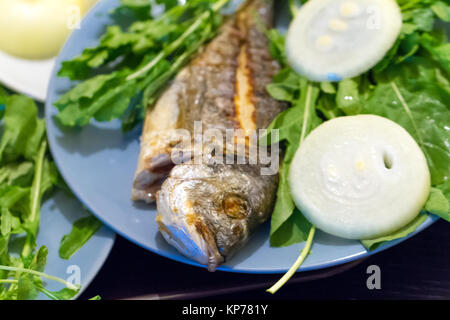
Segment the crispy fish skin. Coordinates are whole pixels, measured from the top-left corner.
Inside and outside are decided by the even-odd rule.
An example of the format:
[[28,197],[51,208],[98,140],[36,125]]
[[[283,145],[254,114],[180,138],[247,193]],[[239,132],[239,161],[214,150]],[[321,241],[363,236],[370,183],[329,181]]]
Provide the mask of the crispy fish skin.
[[268,49],[268,40],[257,25],[256,19],[258,15],[260,21],[268,27],[272,26],[273,16],[272,1],[255,0],[249,2],[236,16],[236,18],[224,25],[219,35],[207,46],[202,54],[187,67],[189,75],[186,90],[186,95],[182,101],[181,115],[182,127],[192,131],[194,121],[202,121],[206,128],[211,128],[223,130],[234,128],[248,130],[267,127],[275,117],[282,109],[282,105],[270,97],[266,90],[266,86],[279,71],[279,64],[273,60]]
[[[166,240],[183,254],[201,264],[207,265],[209,271],[213,271],[241,248],[255,229],[270,217],[273,208],[278,180],[278,175],[265,176],[260,174],[261,165],[208,163],[198,164],[192,161],[175,166],[157,194],[157,202],[158,214],[156,218],[160,231]],[[192,132],[194,121],[202,121],[206,129],[217,129],[223,132],[227,129],[235,129],[252,130],[267,127],[277,114],[284,109],[284,105],[271,98],[265,88],[280,69],[279,65],[271,58],[268,47],[268,41],[257,25],[255,15],[269,28],[272,22],[273,1],[254,0],[249,2],[235,17],[223,27],[220,34],[205,48],[204,52],[185,69],[186,74],[183,98],[178,101],[180,116],[180,126]]]

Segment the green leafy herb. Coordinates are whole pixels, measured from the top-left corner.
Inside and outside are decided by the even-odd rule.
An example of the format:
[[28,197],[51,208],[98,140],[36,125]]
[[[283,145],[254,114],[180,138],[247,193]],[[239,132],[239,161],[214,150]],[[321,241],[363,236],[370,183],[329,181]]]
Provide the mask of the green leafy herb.
[[[369,250],[374,250],[386,242],[403,238],[409,235],[425,222],[429,214],[434,214],[450,222],[449,204],[450,192],[450,168],[448,164],[450,149],[448,123],[450,123],[450,48],[445,33],[435,29],[436,17],[449,22],[449,6],[442,1],[398,0],[403,16],[403,27],[399,38],[383,59],[369,72],[353,79],[346,79],[335,84],[325,82],[318,84],[310,83],[300,77],[287,65],[284,47],[284,37],[275,30],[266,30],[266,34],[270,41],[271,54],[284,68],[266,88],[273,98],[291,103],[291,108],[278,116],[271,125],[268,132],[268,138],[274,128],[280,130],[279,140],[284,142],[286,153],[280,169],[280,182],[277,194],[277,199],[271,222],[270,242],[272,246],[286,246],[298,242],[306,241],[305,246],[291,269],[268,291],[273,294],[289,279],[304,261],[310,249],[315,229],[294,205],[292,199],[288,182],[289,168],[293,156],[307,134],[322,121],[339,116],[363,114],[374,114],[388,118],[403,126],[416,140],[425,154],[430,170],[433,187],[426,205],[417,218],[399,230],[388,235],[375,239],[360,241]],[[290,1],[291,10],[294,16],[297,10],[295,1]],[[308,95],[312,99],[305,99]]]
[[[38,109],[33,100],[24,96],[12,95],[5,98],[5,107],[0,144],[0,300],[6,299],[11,300],[17,299],[24,300],[36,299],[40,291],[51,298],[60,298],[69,299],[79,292],[79,288],[59,278],[43,273],[46,264],[48,249],[44,246],[37,248],[36,240],[39,230],[41,204],[46,195],[62,182],[57,170],[50,157],[45,136],[45,125],[43,120],[38,117]],[[72,236],[71,245],[67,252],[75,250],[84,244],[97,229],[85,227],[79,231],[86,231],[85,235],[79,233],[76,240]],[[62,291],[52,293],[45,288],[42,278],[58,281],[66,286]],[[20,256],[13,254],[9,248],[16,235],[23,235],[25,240],[19,249]]]
[[434,3],[431,7],[434,13],[442,20],[446,22],[450,22],[450,5],[442,1],[436,1],[438,2]]
[[396,122],[406,129],[416,140],[427,158],[433,185],[441,184],[450,177],[450,172],[448,162],[450,155],[450,148],[448,142],[449,136],[446,127],[450,120],[449,104],[450,94],[436,83],[437,79],[431,76],[427,79],[418,69],[417,64],[424,61],[424,59],[419,60],[413,59],[410,61],[390,68],[377,78],[377,84],[364,102],[361,112],[383,116]]
[[[432,188],[431,191],[430,196],[425,206],[424,210],[428,212],[436,215],[449,222],[450,222],[450,211],[449,196],[444,194],[443,190],[436,188]],[[447,183],[448,185],[448,180]]]
[[381,245],[389,241],[400,239],[407,236],[413,232],[421,225],[424,223],[428,216],[422,212],[420,215],[407,225],[392,234],[375,239],[369,240],[362,240],[361,243],[369,250],[373,250],[377,248]]
[[[170,0],[156,2],[165,5],[165,12],[156,19],[149,15],[151,6],[148,1],[122,1],[120,7],[113,12],[117,13],[132,12],[144,20],[135,21],[125,30],[118,25],[109,27],[97,47],[85,49],[82,54],[69,61],[64,62],[58,75],[73,80],[84,80],[60,98],[54,105],[59,109],[58,119],[65,126],[84,126],[94,119],[98,121],[110,121],[117,118],[123,119],[123,130],[128,130],[142,120],[146,107],[152,104],[167,83],[203,44],[214,36],[222,20],[219,10],[227,4],[229,0],[191,0],[182,5]],[[145,91],[142,101],[137,101],[137,96]]]
[[[280,169],[280,180],[277,195],[277,199],[272,216],[270,237],[271,245],[276,246],[285,246],[304,241],[308,235],[309,225],[307,221],[296,208],[290,192],[288,177],[290,165],[297,149],[308,133],[320,124],[321,120],[318,116],[315,108],[320,90],[318,86],[299,76],[289,69],[283,69],[274,79],[273,83],[266,88],[272,96],[279,100],[290,102],[292,107],[278,115],[269,127],[267,131],[267,136],[261,138],[263,142],[271,141],[272,143],[283,142],[285,147],[285,154]],[[278,130],[278,141],[272,137],[273,130]]]
[[[403,26],[402,33],[393,47],[379,64],[367,73],[355,78],[334,83],[306,84],[286,63],[284,45],[284,37],[275,30],[265,31],[271,43],[271,54],[285,67],[267,88],[268,92],[276,99],[289,102],[292,106],[273,121],[270,129],[280,129],[280,141],[284,141],[286,154],[280,170],[280,181],[277,200],[271,223],[271,246],[283,246],[298,242],[305,241],[310,225],[293,204],[287,179],[290,161],[298,148],[303,136],[323,121],[342,115],[374,114],[389,118],[404,127],[416,140],[426,156],[430,170],[434,188],[424,211],[448,219],[448,211],[443,204],[448,204],[449,192],[448,181],[450,177],[450,169],[448,162],[450,151],[448,124],[450,120],[450,88],[449,81],[450,53],[445,32],[434,29],[436,17],[447,21],[448,5],[440,1],[414,1],[398,0],[403,16]],[[413,223],[403,229],[378,241],[373,241],[369,248],[375,248],[374,244],[403,237],[417,228],[421,223]],[[305,97],[310,89],[314,87],[314,92],[311,96],[312,111],[309,126],[303,127],[302,122],[305,118]]]
[[69,300],[73,298],[79,292],[79,288],[71,288],[67,287],[62,289],[58,291],[50,291],[41,285],[36,287],[48,297],[53,300]]
[[4,132],[0,144],[0,164],[5,164],[23,158],[29,160],[33,160],[37,153],[44,135],[45,129],[44,121],[37,117],[37,108],[32,100],[24,96],[13,95],[7,98],[5,102],[9,107],[5,109],[4,122]]
[[68,259],[80,249],[97,231],[101,228],[102,224],[98,219],[93,216],[89,216],[80,219],[73,223],[73,227],[70,233],[62,238],[60,245],[59,252],[59,256],[64,259]]

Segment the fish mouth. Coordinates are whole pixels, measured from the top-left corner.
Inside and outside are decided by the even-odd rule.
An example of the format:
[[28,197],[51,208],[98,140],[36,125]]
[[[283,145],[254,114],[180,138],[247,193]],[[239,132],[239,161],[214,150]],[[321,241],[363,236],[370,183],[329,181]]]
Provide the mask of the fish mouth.
[[[203,265],[207,266],[208,271],[213,272],[225,261],[218,248],[213,234],[207,224],[198,216],[193,212],[189,212],[190,210],[189,200],[186,200],[183,206],[171,205],[172,196],[164,186],[158,193],[156,198],[158,211],[156,218],[160,232],[168,243],[174,247],[181,253],[187,257]],[[170,181],[170,177],[164,184]]]

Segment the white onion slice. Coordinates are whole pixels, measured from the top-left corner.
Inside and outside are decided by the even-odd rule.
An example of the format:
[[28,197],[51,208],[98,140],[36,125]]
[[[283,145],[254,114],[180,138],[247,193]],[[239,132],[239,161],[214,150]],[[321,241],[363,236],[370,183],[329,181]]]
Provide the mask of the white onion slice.
[[82,15],[92,3],[86,0],[0,0],[0,50],[4,51],[12,55],[28,59],[45,59],[56,55],[72,30],[78,27]]
[[298,73],[313,81],[337,81],[362,74],[373,67],[382,59],[398,38],[402,24],[402,18],[400,8],[395,0],[310,0],[300,8],[289,29],[286,41],[286,52],[289,63]]
[[297,206],[309,221],[325,232],[348,239],[369,239],[392,233],[414,219],[423,207],[429,195],[430,189],[430,174],[424,154],[418,145],[406,130],[391,120],[373,115],[354,116],[337,118],[326,122],[317,128],[303,141],[292,162],[289,178],[292,195]]

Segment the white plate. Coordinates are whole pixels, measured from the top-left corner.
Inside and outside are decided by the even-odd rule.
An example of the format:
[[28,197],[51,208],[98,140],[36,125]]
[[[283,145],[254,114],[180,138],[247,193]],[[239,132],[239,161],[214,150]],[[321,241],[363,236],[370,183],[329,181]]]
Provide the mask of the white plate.
[[48,85],[53,67],[55,63],[55,58],[44,60],[29,60],[15,57],[0,51],[0,82],[16,92],[25,94],[38,101],[44,102],[46,98],[47,90]]

